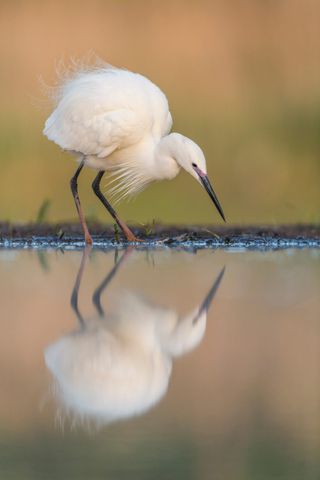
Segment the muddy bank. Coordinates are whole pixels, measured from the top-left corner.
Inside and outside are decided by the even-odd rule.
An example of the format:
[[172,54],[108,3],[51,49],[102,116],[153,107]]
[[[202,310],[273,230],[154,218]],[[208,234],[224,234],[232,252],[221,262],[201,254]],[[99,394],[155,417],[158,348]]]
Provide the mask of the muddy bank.
[[[144,242],[137,245],[141,248],[155,247],[214,248],[238,248],[261,249],[296,248],[320,248],[320,225],[247,226],[167,226],[154,224],[132,227],[133,232]],[[0,248],[56,248],[71,249],[82,248],[84,244],[81,229],[77,223],[46,224],[22,224],[0,223]],[[99,248],[114,248],[118,246],[124,247],[127,243],[120,232],[115,231],[113,226],[107,226],[97,223],[89,225],[95,245]]]

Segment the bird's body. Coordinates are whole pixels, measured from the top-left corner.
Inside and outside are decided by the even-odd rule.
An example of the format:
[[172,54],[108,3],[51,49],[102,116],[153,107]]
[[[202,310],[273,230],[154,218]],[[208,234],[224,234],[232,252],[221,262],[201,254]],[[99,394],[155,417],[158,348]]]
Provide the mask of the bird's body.
[[223,217],[220,205],[211,188],[210,192],[204,182],[206,175],[206,163],[202,150],[191,140],[177,133],[171,133],[172,120],[166,96],[157,86],[145,77],[139,74],[109,66],[76,73],[62,84],[58,90],[56,107],[45,123],[44,134],[62,148],[75,154],[78,158],[81,166],[74,178],[73,192],[81,221],[87,238],[89,234],[86,230],[85,221],[82,215],[79,198],[77,203],[77,186],[76,181],[83,165],[99,170],[100,175],[95,184],[94,191],[130,239],[129,229],[117,217],[114,211],[99,189],[100,181],[105,170],[111,172],[114,177],[111,193],[117,194],[120,198],[138,193],[152,181],[174,178],[182,167],[204,185]]
[[[161,162],[157,162],[156,150],[161,138],[170,132],[172,125],[172,118],[169,110],[167,98],[159,88],[144,76],[121,69],[106,68],[100,70],[76,75],[72,80],[63,85],[59,93],[59,103],[45,124],[44,134],[62,148],[75,153],[80,157],[85,156],[85,165],[99,170],[134,173],[136,178],[147,182],[175,176],[180,171],[176,162],[172,162],[171,168],[163,169]],[[139,186],[139,182],[134,182],[129,193],[134,193]]]

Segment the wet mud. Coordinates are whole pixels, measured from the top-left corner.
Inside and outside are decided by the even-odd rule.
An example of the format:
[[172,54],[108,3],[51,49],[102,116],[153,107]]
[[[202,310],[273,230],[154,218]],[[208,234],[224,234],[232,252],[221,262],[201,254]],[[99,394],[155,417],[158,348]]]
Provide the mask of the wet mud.
[[[131,228],[141,241],[136,245],[140,248],[182,248],[195,249],[206,248],[271,249],[296,248],[320,248],[320,225],[249,226],[182,226],[145,225]],[[0,223],[0,248],[27,248],[44,249],[48,248],[81,249],[84,245],[83,237],[80,226],[75,223],[47,224],[22,224]],[[96,223],[89,226],[95,247],[102,249],[111,249],[119,247],[125,247],[128,243],[119,231],[115,231],[114,227]]]

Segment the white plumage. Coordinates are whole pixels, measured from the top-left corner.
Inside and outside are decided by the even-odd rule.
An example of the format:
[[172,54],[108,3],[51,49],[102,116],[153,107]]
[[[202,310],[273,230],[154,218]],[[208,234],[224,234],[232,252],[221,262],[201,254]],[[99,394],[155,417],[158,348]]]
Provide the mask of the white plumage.
[[[133,174],[137,182],[130,182],[130,188],[127,193],[134,194],[141,186],[139,180],[143,181],[143,186],[157,177],[156,171],[153,179],[152,165],[153,155],[141,154],[153,149],[162,137],[168,134],[172,126],[172,118],[169,110],[167,98],[158,87],[142,75],[111,67],[108,67],[87,72],[79,73],[65,82],[58,91],[57,97],[58,103],[56,108],[47,120],[45,125],[44,134],[62,148],[80,155],[85,155],[85,164],[97,169],[116,171],[120,176],[119,189]],[[178,168],[173,168],[173,173],[178,173]]]
[[165,135],[171,130],[172,120],[168,107],[167,99],[158,87],[141,75],[111,67],[90,72],[78,73],[64,84],[58,92],[58,105],[46,122],[44,132],[46,136],[64,149],[104,158],[111,154],[114,150],[126,148],[134,145],[148,135],[155,139],[159,139]]
[[[73,193],[79,211],[81,202],[77,202],[76,181],[83,164],[103,172],[110,171],[114,177],[111,192],[122,197],[136,194],[152,181],[175,178],[181,166],[205,187],[223,217],[222,210],[206,175],[206,162],[202,150],[191,140],[177,133],[171,133],[172,121],[166,96],[155,84],[142,75],[110,66],[76,72],[64,81],[57,91],[56,98],[56,107],[45,123],[44,134],[63,149],[75,154],[79,159],[81,167],[75,176]],[[135,238],[126,225],[119,220],[109,203],[100,198],[123,230],[129,240]],[[99,183],[103,174],[101,173],[94,192],[99,196]],[[85,230],[85,222],[80,211],[80,219]]]

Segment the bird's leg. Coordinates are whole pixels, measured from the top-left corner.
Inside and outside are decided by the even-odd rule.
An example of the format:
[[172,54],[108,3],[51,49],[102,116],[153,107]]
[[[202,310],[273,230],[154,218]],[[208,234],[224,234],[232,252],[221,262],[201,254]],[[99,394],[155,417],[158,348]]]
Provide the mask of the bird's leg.
[[85,238],[85,243],[91,245],[92,243],[92,238],[89,232],[85,219],[81,206],[81,205],[78,193],[78,189],[77,180],[80,173],[84,165],[84,160],[82,160],[77,170],[72,178],[71,177],[70,184],[71,190],[72,192],[79,217],[81,223]]
[[84,328],[85,326],[85,321],[82,315],[79,310],[78,303],[78,295],[81,282],[86,263],[92,248],[92,245],[86,245],[85,249],[83,250],[81,262],[77,276],[75,282],[71,296],[70,303],[73,310],[78,320],[81,327]]
[[132,251],[133,246],[129,246],[125,251],[121,257],[115,264],[112,269],[107,275],[102,282],[96,289],[92,297],[92,301],[100,317],[103,317],[105,314],[104,310],[101,304],[101,295],[111,281],[113,279],[122,263],[123,263]]
[[137,239],[133,233],[125,223],[120,219],[111,205],[107,200],[103,194],[100,189],[100,183],[105,171],[100,170],[94,180],[92,184],[92,188],[94,192],[99,199],[114,219],[123,232],[129,242],[137,242],[141,240]]

